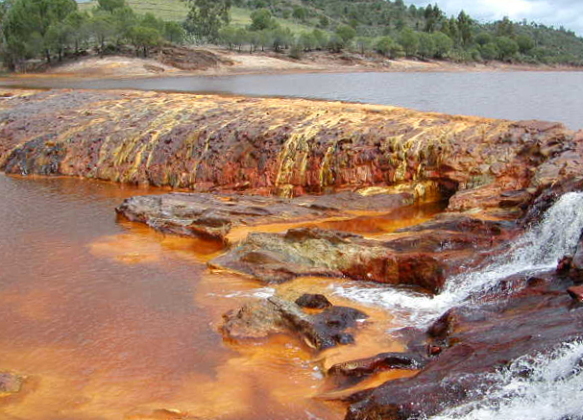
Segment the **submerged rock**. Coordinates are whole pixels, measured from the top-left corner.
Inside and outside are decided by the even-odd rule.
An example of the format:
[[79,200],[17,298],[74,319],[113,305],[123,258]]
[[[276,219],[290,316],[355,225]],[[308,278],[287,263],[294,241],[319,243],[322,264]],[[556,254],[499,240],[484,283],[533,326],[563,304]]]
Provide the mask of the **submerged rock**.
[[352,308],[337,306],[329,306],[321,312],[316,314],[307,314],[295,303],[276,297],[271,297],[262,300],[246,304],[239,311],[232,311],[224,315],[223,333],[227,338],[237,341],[264,339],[273,334],[290,332],[299,336],[311,347],[317,350],[321,350],[341,344],[348,344],[354,341],[353,337],[345,330],[355,327],[358,321],[363,320],[369,317],[362,312]]
[[364,280],[390,284],[401,284],[419,286],[436,294],[443,286],[445,277],[443,267],[436,259],[429,255],[420,253],[400,254],[388,248],[380,241],[369,240],[357,235],[335,231],[329,231],[316,228],[291,229],[284,234],[252,233],[238,246],[227,253],[209,262],[211,268],[225,269],[251,276],[265,282],[283,282],[302,276],[346,277],[359,280]]
[[427,358],[415,353],[394,353],[382,353],[372,357],[363,359],[355,360],[334,365],[328,370],[328,375],[339,375],[349,377],[360,377],[387,370],[400,369],[416,370],[424,367],[427,362]]
[[24,382],[24,378],[23,377],[11,372],[0,372],[0,397],[6,396],[20,392]]
[[273,224],[290,224],[315,221],[330,218],[351,217],[350,211],[357,211],[365,209],[369,212],[387,212],[413,203],[413,196],[407,193],[391,194],[381,194],[366,196],[351,192],[344,192],[325,196],[307,196],[294,199],[228,194],[180,193],[132,197],[125,200],[115,211],[132,221],[143,222],[160,231],[190,236],[200,236],[220,240],[226,242],[238,228],[245,230],[257,226]]

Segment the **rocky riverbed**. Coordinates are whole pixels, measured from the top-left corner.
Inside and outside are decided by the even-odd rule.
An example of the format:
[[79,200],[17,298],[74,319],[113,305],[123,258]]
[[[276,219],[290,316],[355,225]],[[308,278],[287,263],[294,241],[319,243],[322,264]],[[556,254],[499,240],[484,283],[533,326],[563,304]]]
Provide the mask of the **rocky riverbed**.
[[[552,351],[558,344],[580,340],[583,322],[582,294],[583,251],[581,211],[583,132],[573,132],[558,124],[533,121],[516,122],[416,112],[398,108],[300,100],[268,99],[134,92],[36,91],[5,91],[0,101],[0,168],[11,175],[63,175],[186,189],[192,191],[127,198],[117,209],[119,217],[146,224],[164,233],[209,239],[219,242],[223,253],[207,263],[214,273],[228,272],[252,278],[265,285],[283,284],[302,277],[346,278],[380,290],[402,290],[422,302],[447,302],[424,324],[400,325],[399,340],[405,344],[404,352],[384,351],[377,355],[334,364],[325,372],[338,389],[350,391],[326,397],[349,404],[347,419],[405,419],[429,416],[476,398],[494,385],[489,378],[519,358]],[[258,299],[226,314],[221,329],[226,341],[258,346],[268,335],[295,334],[318,356],[326,349],[353,346],[361,326],[369,322],[367,310],[331,305],[325,296],[287,292]],[[447,211],[423,223],[374,237],[335,228],[334,222],[410,209],[421,202],[446,201]],[[372,388],[351,392],[349,387],[379,373],[397,369],[416,373]],[[518,259],[516,247],[531,255],[522,270],[506,270],[500,261]],[[488,283],[462,276],[469,273],[492,280]]]

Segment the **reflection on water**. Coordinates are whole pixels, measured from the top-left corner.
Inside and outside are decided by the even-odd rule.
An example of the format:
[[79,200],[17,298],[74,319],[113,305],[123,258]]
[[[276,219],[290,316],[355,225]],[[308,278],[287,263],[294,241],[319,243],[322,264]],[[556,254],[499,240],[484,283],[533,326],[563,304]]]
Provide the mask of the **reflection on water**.
[[[198,418],[253,419],[272,419],[279,418],[335,420],[343,417],[343,407],[314,398],[325,391],[322,370],[334,363],[402,347],[382,333],[393,325],[386,312],[365,308],[373,320],[356,333],[358,347],[348,346],[321,354],[317,359],[299,342],[290,337],[275,337],[264,345],[247,346],[225,345],[218,330],[223,312],[240,307],[262,284],[234,275],[209,273],[203,264],[221,250],[217,243],[162,235],[141,225],[117,220],[114,209],[124,197],[160,191],[75,179],[28,179],[0,176],[0,332],[0,370],[13,370],[28,376],[24,392],[7,400],[0,400],[0,418],[24,420],[73,419],[77,420],[144,419],[194,415]],[[285,296],[306,292],[330,293],[332,284],[342,283],[340,279],[300,279],[277,287],[276,292]],[[341,297],[330,297],[337,304],[348,304]]]
[[23,85],[30,87],[91,88],[104,89],[134,89],[264,96],[286,96],[358,102],[408,107],[419,110],[517,120],[537,119],[562,122],[572,129],[583,129],[583,72],[460,72],[440,73],[364,73],[340,74],[243,75],[214,77],[202,76],[141,79],[93,80],[55,78],[29,79],[0,79],[0,86]]

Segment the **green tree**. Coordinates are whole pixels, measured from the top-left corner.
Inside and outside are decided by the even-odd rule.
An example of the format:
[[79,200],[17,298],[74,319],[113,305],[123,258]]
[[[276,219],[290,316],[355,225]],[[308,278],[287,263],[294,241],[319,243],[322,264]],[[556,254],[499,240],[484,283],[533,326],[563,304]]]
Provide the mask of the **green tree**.
[[244,28],[238,28],[236,31],[236,39],[235,43],[237,47],[239,52],[241,52],[242,46],[249,42],[249,32]]
[[425,32],[433,32],[438,29],[438,25],[441,23],[445,16],[436,3],[433,7],[430,3],[425,9],[424,13],[425,21],[425,29],[424,27]]
[[126,7],[126,5],[125,0],[98,0],[98,9],[113,13],[114,10],[119,8]]
[[399,39],[399,44],[402,46],[406,56],[411,57],[415,55],[419,47],[419,38],[417,34],[413,30],[409,28],[405,28],[400,34]]
[[482,58],[487,61],[494,60],[499,57],[499,52],[496,43],[493,42],[489,42],[480,47],[480,53]]
[[496,25],[496,35],[498,36],[513,37],[514,35],[514,25],[506,15],[501,21],[496,22],[495,27]]
[[231,7],[231,0],[185,0],[189,6],[189,10],[185,24],[186,30],[200,40],[205,40],[214,41],[218,39],[218,34],[221,27],[229,23],[229,11]]
[[516,39],[517,45],[518,43],[519,51],[523,54],[528,54],[535,46],[535,42],[530,36],[522,34],[524,35],[519,35]]
[[168,41],[173,44],[182,44],[186,37],[186,32],[182,26],[178,22],[168,21],[164,23],[164,38]]
[[[77,10],[77,3],[73,0],[15,0],[8,9],[3,24],[4,35],[7,43],[11,46],[13,53],[22,57],[33,52],[43,52],[47,62],[51,63],[51,48],[54,44],[56,33],[62,30],[52,29],[49,35],[49,29],[61,25],[69,14]],[[22,54],[18,54],[17,48],[22,48]]]
[[315,48],[318,49],[325,49],[328,44],[328,37],[326,33],[318,29],[313,29],[312,34],[316,42],[316,44]]
[[390,36],[386,36],[379,38],[376,42],[374,47],[376,52],[384,56],[390,56],[391,51],[394,47],[395,44],[393,40]]
[[296,19],[303,21],[307,18],[307,10],[302,7],[298,6],[294,6],[292,14],[292,16]]
[[46,46],[52,50],[57,52],[59,62],[62,61],[65,51],[69,46],[72,42],[73,38],[73,29],[64,21],[60,21],[62,22],[57,22],[50,26],[47,32],[46,37]]
[[258,41],[262,51],[263,51],[268,47],[273,44],[273,35],[271,31],[267,29],[263,29],[265,30],[259,31],[257,32],[259,36],[258,37]]
[[[130,32],[134,26],[138,24],[138,17],[131,8],[127,6],[114,8],[111,14],[111,22],[113,26],[113,34],[117,39],[117,44],[119,45],[130,39]],[[151,25],[147,22],[152,19],[157,19],[152,15],[148,13],[143,20],[146,22],[146,27]],[[107,16],[107,14],[102,12],[103,16]]]
[[361,55],[364,55],[370,48],[373,42],[372,38],[366,37],[358,37],[355,39],[355,43]]
[[252,22],[250,26],[250,30],[255,31],[259,31],[267,29],[272,29],[276,27],[277,23],[268,9],[258,9],[251,13]]
[[345,48],[345,44],[343,39],[336,33],[332,33],[334,34],[331,34],[328,40],[328,49],[333,52],[339,53],[340,52]]
[[341,25],[336,29],[335,33],[340,37],[342,41],[344,46],[348,45],[356,36],[357,35],[356,30],[352,27],[348,25]]
[[116,34],[115,21],[110,13],[100,12],[94,13],[89,22],[89,27],[92,34],[97,42],[99,46],[100,54],[104,54],[107,40]]
[[500,60],[505,61],[511,60],[518,51],[519,49],[518,44],[512,39],[508,37],[503,36],[496,38],[496,45],[498,49],[499,55]]
[[149,52],[150,48],[157,46],[161,41],[162,38],[160,32],[156,29],[150,27],[140,26],[136,26],[132,28],[130,35],[131,41],[136,49],[136,54],[139,55],[140,51],[143,53],[143,57],[148,57]]
[[418,48],[418,54],[423,58],[430,58],[434,56],[436,52],[435,42],[432,34],[427,33],[419,33],[418,36],[419,43]]
[[89,36],[88,23],[90,20],[89,14],[75,11],[68,15],[66,19],[66,23],[72,30],[72,34],[71,34],[74,46],[75,53],[78,54],[80,50],[81,44],[87,40]]
[[237,33],[237,29],[231,25],[222,27],[219,31],[219,40],[222,44],[227,46],[231,51],[236,43]]
[[275,52],[278,52],[288,47],[293,44],[294,40],[294,36],[292,32],[289,28],[284,28],[278,27],[271,32],[272,40],[271,38],[272,43],[272,47]]
[[319,18],[319,26],[322,28],[327,28],[329,24],[329,20],[325,15],[321,15]]
[[301,48],[305,51],[311,51],[315,49],[319,46],[318,41],[315,36],[313,32],[302,32],[298,40],[298,46]]
[[436,32],[432,35],[435,47],[434,57],[441,59],[447,56],[452,49],[454,44],[453,40],[445,34],[441,32]]
[[461,40],[463,45],[466,46],[470,44],[472,40],[472,34],[473,20],[462,10],[459,14],[457,20],[457,26]]
[[487,44],[492,42],[492,36],[486,32],[481,32],[476,36],[475,40],[476,42],[479,46],[483,46]]

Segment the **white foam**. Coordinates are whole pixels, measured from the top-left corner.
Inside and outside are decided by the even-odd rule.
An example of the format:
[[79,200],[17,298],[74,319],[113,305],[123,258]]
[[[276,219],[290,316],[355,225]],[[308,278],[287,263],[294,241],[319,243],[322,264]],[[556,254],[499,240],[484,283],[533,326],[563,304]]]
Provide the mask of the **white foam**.
[[488,378],[493,380],[493,386],[473,401],[445,411],[430,420],[499,420],[503,419],[522,420],[582,419],[583,415],[583,370],[580,364],[583,357],[583,342],[575,342],[561,345],[553,352],[547,355],[540,354],[533,357],[523,357],[518,359],[508,368]]

